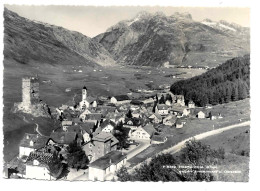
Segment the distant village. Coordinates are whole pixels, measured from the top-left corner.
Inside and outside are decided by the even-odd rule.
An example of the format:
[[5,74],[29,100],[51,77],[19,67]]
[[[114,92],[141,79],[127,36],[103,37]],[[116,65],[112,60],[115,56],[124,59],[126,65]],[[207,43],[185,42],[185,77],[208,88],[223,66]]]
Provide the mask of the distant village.
[[[154,94],[149,95],[145,98],[135,99],[130,98],[129,95],[115,95],[111,97],[104,97],[94,98],[89,95],[87,87],[82,87],[82,100],[78,103],[70,102],[55,109],[55,118],[61,122],[61,126],[52,131],[49,137],[38,134],[32,134],[26,133],[20,143],[19,148],[19,154],[13,161],[7,169],[8,176],[10,176],[10,169],[15,167],[17,171],[16,176],[24,178],[33,179],[55,180],[62,175],[62,165],[56,164],[54,173],[49,171],[54,168],[52,161],[54,160],[64,164],[68,163],[68,149],[73,142],[83,150],[88,161],[86,172],[89,180],[97,180],[102,181],[116,179],[116,173],[122,166],[126,165],[131,149],[123,149],[121,142],[122,140],[119,135],[120,128],[127,132],[127,140],[123,140],[128,144],[137,147],[140,141],[150,144],[162,144],[167,141],[167,137],[161,136],[157,127],[162,124],[171,128],[185,128],[185,124],[188,118],[195,117],[202,119],[207,118],[213,120],[217,118],[222,118],[221,113],[214,113],[210,111],[211,106],[207,104],[206,108],[196,107],[192,99],[185,103],[184,95],[173,95],[168,88]],[[22,102],[15,104],[18,109],[26,113],[34,112],[37,104],[39,104],[39,79],[34,77],[24,78],[22,82]]]

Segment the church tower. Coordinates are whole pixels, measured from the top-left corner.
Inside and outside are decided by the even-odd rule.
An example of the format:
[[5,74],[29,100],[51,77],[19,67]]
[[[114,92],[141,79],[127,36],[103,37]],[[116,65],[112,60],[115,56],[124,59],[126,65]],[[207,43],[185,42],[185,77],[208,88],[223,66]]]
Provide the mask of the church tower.
[[82,101],[88,100],[87,99],[87,88],[84,86],[82,90]]

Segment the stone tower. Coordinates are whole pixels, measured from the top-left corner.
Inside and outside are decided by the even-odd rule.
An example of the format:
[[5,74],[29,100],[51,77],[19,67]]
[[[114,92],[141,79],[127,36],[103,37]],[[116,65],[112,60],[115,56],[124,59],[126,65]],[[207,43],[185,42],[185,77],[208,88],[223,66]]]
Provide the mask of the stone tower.
[[22,79],[22,104],[30,106],[28,105],[34,104],[39,102],[39,82],[38,78],[34,77],[27,77]]
[[87,88],[84,86],[82,90],[82,101],[88,100],[87,99]]

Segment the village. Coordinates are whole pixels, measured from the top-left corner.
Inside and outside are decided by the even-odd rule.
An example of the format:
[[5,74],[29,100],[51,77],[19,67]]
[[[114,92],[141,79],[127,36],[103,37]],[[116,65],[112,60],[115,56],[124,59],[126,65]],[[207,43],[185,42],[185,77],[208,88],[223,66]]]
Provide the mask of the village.
[[[208,120],[214,120],[222,117],[220,113],[214,113],[211,109],[211,105],[208,105],[204,108],[195,106],[194,102],[190,100],[186,103],[183,95],[173,95],[168,86],[155,93],[147,90],[145,96],[138,99],[131,98],[131,94],[95,98],[90,96],[87,87],[82,87],[82,98],[79,103],[69,102],[58,107],[52,112],[52,116],[60,121],[60,126],[51,132],[50,136],[44,136],[39,133],[35,134],[26,133],[20,143],[19,148],[19,154],[13,161],[11,166],[7,167],[7,176],[14,175],[21,178],[52,180],[60,179],[77,180],[76,177],[80,176],[85,180],[96,180],[100,181],[111,180],[116,180],[116,172],[123,166],[129,166],[129,160],[149,146],[155,144],[164,144],[167,140],[167,136],[161,133],[161,127],[170,129],[175,128],[180,129],[185,127],[186,121],[190,118],[196,118]],[[35,77],[22,78],[22,102],[14,104],[22,111],[26,113],[35,112],[35,108],[39,108],[39,79]],[[72,153],[78,153],[77,157],[71,159]],[[63,166],[68,166],[70,164],[65,174]],[[15,169],[15,173],[11,173],[10,169]],[[83,161],[79,165],[77,160]]]

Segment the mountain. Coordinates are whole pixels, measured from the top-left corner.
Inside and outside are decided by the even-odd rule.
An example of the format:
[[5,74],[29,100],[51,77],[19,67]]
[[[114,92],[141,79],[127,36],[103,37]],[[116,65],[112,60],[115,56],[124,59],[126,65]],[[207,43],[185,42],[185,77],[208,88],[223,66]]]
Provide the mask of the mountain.
[[105,66],[114,64],[114,60],[110,54],[103,46],[90,38],[78,32],[71,31],[60,27],[27,19],[19,16],[19,15],[5,8],[4,13],[4,53],[5,59],[13,59],[22,64],[27,64],[30,62],[38,61],[51,64],[60,64],[64,65],[72,63],[78,65],[87,65],[92,67],[99,65]]
[[111,27],[105,32],[94,37],[95,40],[103,45],[113,56],[118,63],[130,65],[157,66],[161,66],[168,62],[171,65],[183,65],[215,67],[219,63],[221,63],[228,59],[249,53],[250,49],[249,29],[238,25],[232,24],[222,21],[218,23],[211,21],[208,19],[201,22],[197,22],[193,20],[191,15],[187,13],[175,13],[170,16],[166,16],[162,13],[151,14],[146,12],[140,12],[137,16],[130,20],[122,21]]
[[178,81],[171,86],[171,92],[178,95],[180,94],[184,95],[186,103],[192,99],[197,106],[204,106],[209,103],[214,105],[220,103],[220,104],[244,99],[248,97],[250,92],[250,56],[246,55],[242,57],[237,57],[229,60],[217,67],[206,72],[201,75],[185,80]]

